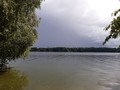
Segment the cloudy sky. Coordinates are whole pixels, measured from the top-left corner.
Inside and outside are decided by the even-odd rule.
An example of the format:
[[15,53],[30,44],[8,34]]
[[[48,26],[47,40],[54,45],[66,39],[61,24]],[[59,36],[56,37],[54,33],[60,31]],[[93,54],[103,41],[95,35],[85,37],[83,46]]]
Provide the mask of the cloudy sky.
[[[119,0],[46,0],[42,3],[41,8],[41,10],[37,10],[36,12],[38,17],[41,17],[42,19],[39,27],[38,28],[38,33],[39,37],[37,41],[34,46],[41,47],[102,47],[102,43],[107,35],[108,35],[108,32],[103,31],[104,27],[111,21],[111,13],[116,10],[120,8],[120,4]],[[114,47],[120,43],[120,42],[119,38],[118,40],[111,40],[108,44],[107,42],[106,46],[112,46]]]

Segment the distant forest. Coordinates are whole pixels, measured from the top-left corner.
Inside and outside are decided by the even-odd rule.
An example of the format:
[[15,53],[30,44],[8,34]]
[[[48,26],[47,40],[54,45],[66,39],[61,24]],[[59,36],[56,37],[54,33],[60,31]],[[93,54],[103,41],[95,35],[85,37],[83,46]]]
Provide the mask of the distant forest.
[[33,52],[120,52],[120,48],[113,48],[101,47],[95,48],[97,47],[83,48],[71,48],[61,47],[47,48],[42,48],[32,47],[30,51]]

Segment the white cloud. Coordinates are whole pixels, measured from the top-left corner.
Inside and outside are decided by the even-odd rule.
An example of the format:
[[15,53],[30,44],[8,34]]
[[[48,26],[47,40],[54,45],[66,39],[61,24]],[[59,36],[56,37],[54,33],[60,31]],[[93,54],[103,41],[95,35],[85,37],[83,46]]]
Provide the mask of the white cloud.
[[[46,0],[46,1],[42,3],[42,7],[41,11],[37,11],[38,16],[41,16],[42,18],[40,29],[39,34],[40,32],[40,38],[37,43],[36,45],[38,45],[40,42],[40,46],[74,46],[96,46],[100,46],[106,35],[106,34],[103,30],[104,27],[109,23],[111,18],[111,14],[113,11],[118,9],[119,7],[120,2],[117,0]],[[48,42],[50,43],[47,43]]]

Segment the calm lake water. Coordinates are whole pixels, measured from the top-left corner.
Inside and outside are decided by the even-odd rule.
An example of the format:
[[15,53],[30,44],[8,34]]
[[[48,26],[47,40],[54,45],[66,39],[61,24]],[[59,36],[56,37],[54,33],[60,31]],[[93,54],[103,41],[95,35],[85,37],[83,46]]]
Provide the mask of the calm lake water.
[[20,59],[15,62],[11,62],[9,66],[14,67],[9,71],[5,73],[0,74],[0,90],[120,90],[120,54],[118,53],[61,53],[43,52],[31,52],[28,58],[25,60]]

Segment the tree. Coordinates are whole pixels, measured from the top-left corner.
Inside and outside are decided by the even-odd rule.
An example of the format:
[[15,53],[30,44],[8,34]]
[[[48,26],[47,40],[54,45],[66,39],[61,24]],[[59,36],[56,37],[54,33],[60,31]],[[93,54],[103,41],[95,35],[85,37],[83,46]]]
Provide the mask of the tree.
[[37,38],[37,33],[35,28],[37,27],[39,23],[39,19],[37,17],[35,12],[36,8],[40,8],[40,3],[41,5],[42,0],[1,0],[0,3],[0,70],[6,69],[6,65],[8,61],[14,60],[21,57],[25,57],[30,49],[30,48],[34,43]]
[[103,45],[111,39],[115,39],[119,37],[120,37],[120,12],[119,14],[120,10],[119,8],[118,10],[113,13],[112,14],[113,18],[114,17],[112,21],[110,23],[105,29],[105,31],[109,31],[108,30],[110,31],[109,35],[108,35],[103,43]]

